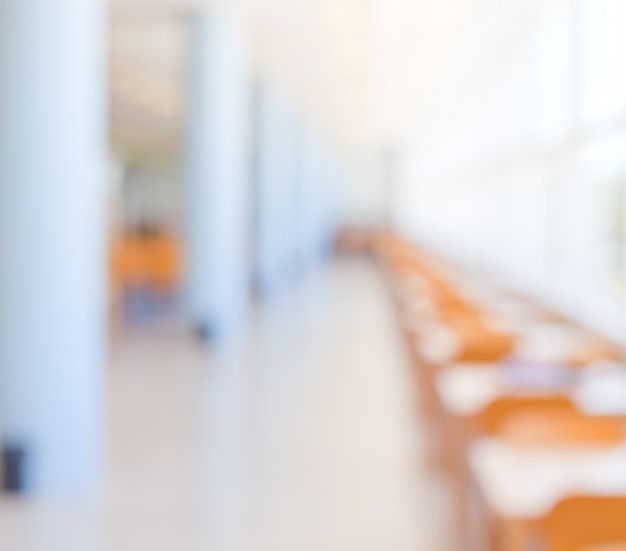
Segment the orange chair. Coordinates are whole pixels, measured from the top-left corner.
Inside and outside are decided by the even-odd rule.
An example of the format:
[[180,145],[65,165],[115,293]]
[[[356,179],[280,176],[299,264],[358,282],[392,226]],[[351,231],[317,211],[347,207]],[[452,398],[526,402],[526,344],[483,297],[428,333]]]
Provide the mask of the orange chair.
[[148,249],[146,261],[149,271],[151,284],[155,291],[163,293],[168,293],[173,291],[178,285],[180,277],[180,263],[181,265],[180,253],[178,244],[174,238],[167,235],[163,235],[154,241]]
[[542,523],[547,545],[547,551],[606,551],[622,549],[626,549],[626,496],[574,496],[561,501]]
[[626,434],[624,421],[620,418],[612,417],[591,417],[580,413],[566,396],[548,396],[544,397],[503,397],[492,402],[475,420],[478,433],[506,438],[528,445],[552,445],[561,446],[565,445],[604,446],[618,445],[624,441]]
[[598,343],[593,343],[589,346],[571,356],[568,361],[569,364],[575,367],[584,367],[599,361],[619,361],[622,359],[622,355],[619,350],[615,346],[598,339]]
[[175,289],[179,281],[180,263],[180,248],[175,238],[166,234],[144,235],[127,234],[113,244],[111,252],[111,285],[113,289],[122,290],[134,286],[147,286],[158,292],[170,292]]
[[490,330],[485,327],[481,319],[473,315],[458,316],[452,323],[461,337],[462,346],[462,350],[457,360],[461,362],[495,362],[512,353],[514,346],[514,338],[509,335],[500,334]]
[[623,420],[613,417],[590,417],[575,411],[553,411],[548,414],[531,410],[526,412],[513,415],[504,421],[501,427],[500,435],[518,442],[536,445],[552,445],[601,446],[616,446],[623,443],[626,435]]

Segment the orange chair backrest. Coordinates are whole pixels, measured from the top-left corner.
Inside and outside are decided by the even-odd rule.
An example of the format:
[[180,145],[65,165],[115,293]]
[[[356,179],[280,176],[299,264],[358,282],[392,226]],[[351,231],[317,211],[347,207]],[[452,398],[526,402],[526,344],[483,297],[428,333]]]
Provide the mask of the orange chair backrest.
[[479,314],[471,310],[459,310],[454,314],[448,316],[449,323],[456,331],[462,342],[461,352],[457,360],[461,362],[495,362],[511,354],[514,348],[514,337],[498,333],[487,328]]
[[547,544],[546,551],[579,551],[595,549],[605,545],[608,550],[613,545],[626,545],[626,496],[574,496],[563,500],[558,504],[543,522],[543,528]]
[[506,438],[520,443],[532,445],[576,445],[597,446],[616,445],[624,441],[626,435],[624,420],[613,417],[591,417],[580,413],[566,396],[553,395],[542,397],[505,397],[494,400],[475,420],[477,431],[481,434]]
[[482,434],[492,436],[498,436],[512,417],[523,414],[527,412],[533,412],[540,415],[549,415],[550,413],[567,411],[571,412],[575,412],[575,408],[567,396],[551,396],[542,397],[538,396],[509,396],[498,398],[493,401],[476,417],[475,422],[477,430]]
[[593,417],[584,415],[577,411],[560,410],[556,409],[547,413],[531,410],[512,415],[503,422],[500,428],[500,435],[523,444],[539,445],[613,446],[624,442],[626,434],[623,420],[613,417]]

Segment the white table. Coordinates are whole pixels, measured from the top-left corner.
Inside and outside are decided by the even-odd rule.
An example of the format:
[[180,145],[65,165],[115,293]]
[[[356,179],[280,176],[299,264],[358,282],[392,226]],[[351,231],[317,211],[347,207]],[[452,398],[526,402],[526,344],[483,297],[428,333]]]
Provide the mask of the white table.
[[583,355],[591,349],[601,347],[602,343],[598,338],[581,329],[565,323],[542,323],[531,325],[524,331],[518,335],[515,351],[516,356],[531,360],[558,363],[565,362],[569,358]]
[[506,392],[506,384],[503,371],[499,364],[485,364],[469,363],[467,364],[456,364],[443,370],[436,378],[436,389],[441,402],[445,409],[454,415],[465,417],[473,416],[479,413],[490,403]]
[[535,448],[516,445],[504,439],[482,438],[472,444],[468,452],[468,461],[472,473],[490,509],[503,518],[516,518],[537,519],[546,516],[560,500],[568,496],[579,494],[626,495],[626,445],[612,448],[599,449],[591,448]]
[[539,536],[539,524],[561,499],[576,495],[626,495],[626,446],[600,449],[580,448],[523,448],[505,440],[488,438],[476,441],[470,446],[467,458],[472,479],[471,490],[468,494],[467,509],[473,516],[469,532],[473,548],[494,551],[520,551],[528,549],[532,541]]
[[469,417],[477,415],[496,399],[507,396],[535,396],[568,395],[580,412],[592,416],[613,416],[626,417],[626,366],[620,371],[593,373],[593,368],[586,368],[589,373],[585,373],[585,368],[578,368],[578,378],[572,385],[559,388],[517,388],[509,383],[506,372],[500,364],[459,363],[443,369],[436,377],[435,385],[440,401],[445,409],[454,416]]
[[436,366],[443,366],[448,364],[456,358],[461,351],[462,343],[457,333],[445,324],[435,321],[422,324],[415,328],[416,339],[415,346],[418,355],[431,365]]

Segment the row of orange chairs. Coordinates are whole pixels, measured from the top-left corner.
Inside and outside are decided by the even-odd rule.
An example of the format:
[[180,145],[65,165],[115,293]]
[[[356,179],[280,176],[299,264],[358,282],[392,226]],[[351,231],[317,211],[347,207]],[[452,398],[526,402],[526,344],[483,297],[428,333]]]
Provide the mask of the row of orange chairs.
[[[589,417],[579,412],[568,397],[547,395],[527,396],[508,396],[496,398],[465,427],[464,441],[446,427],[450,422],[437,396],[435,378],[443,367],[458,362],[497,362],[515,353],[515,335],[497,332],[485,322],[484,314],[472,305],[467,303],[437,271],[428,255],[391,233],[379,232],[367,236],[368,247],[383,267],[396,303],[416,378],[416,387],[419,391],[422,415],[439,445],[434,454],[436,464],[444,467],[455,489],[458,511],[463,510],[468,484],[464,453],[469,442],[480,436],[496,436],[528,446],[603,446],[620,444],[625,440],[624,420],[616,417]],[[626,497],[592,496],[571,496],[560,502],[541,524],[542,535],[548,551],[578,551],[626,549]],[[458,340],[457,345],[442,365],[435,365],[434,359],[422,356],[416,344],[420,327],[419,316],[413,316],[412,323],[407,323],[410,301],[428,298],[432,310],[427,316],[434,316],[438,323],[450,329]],[[598,339],[597,345],[568,359],[570,367],[582,367],[594,360],[619,358],[619,352],[609,343]],[[496,544],[496,551],[505,550]]]

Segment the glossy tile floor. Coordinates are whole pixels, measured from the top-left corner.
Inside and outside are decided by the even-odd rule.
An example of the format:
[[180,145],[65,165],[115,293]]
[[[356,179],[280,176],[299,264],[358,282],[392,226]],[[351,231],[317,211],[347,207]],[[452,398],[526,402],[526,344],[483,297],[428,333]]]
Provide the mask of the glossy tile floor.
[[112,361],[110,420],[111,466],[104,498],[87,502],[32,502],[5,499],[0,502],[0,549],[14,551],[191,551],[209,549],[213,551],[448,551],[444,493],[435,477],[425,469],[423,445],[406,360],[385,287],[373,267],[363,260],[341,260],[295,283],[255,312],[246,337],[219,350],[207,348],[172,327],[132,332],[116,343]]

